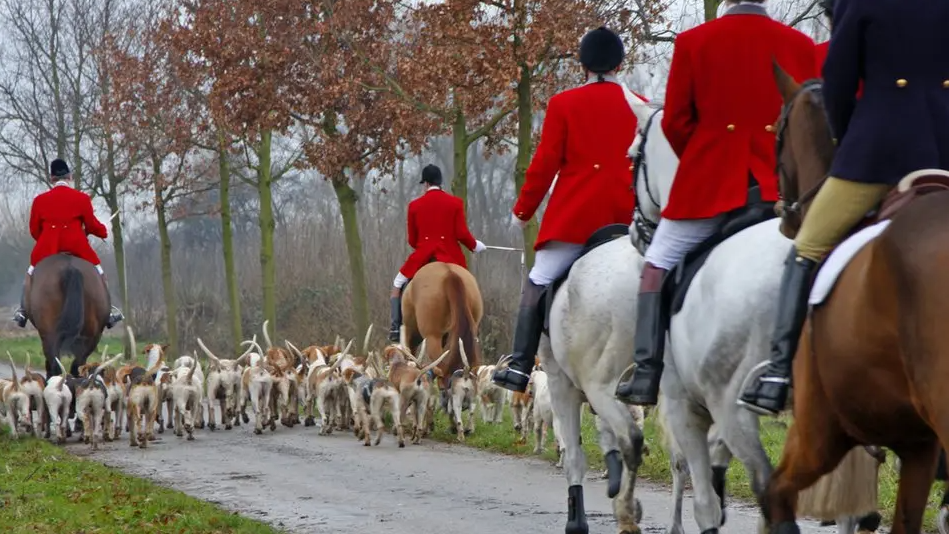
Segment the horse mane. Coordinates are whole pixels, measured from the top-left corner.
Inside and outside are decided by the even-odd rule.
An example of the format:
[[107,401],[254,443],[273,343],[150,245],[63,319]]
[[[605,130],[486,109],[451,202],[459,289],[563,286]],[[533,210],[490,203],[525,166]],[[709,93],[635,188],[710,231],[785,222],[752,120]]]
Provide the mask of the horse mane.
[[[474,321],[468,301],[466,288],[462,279],[454,272],[449,269],[447,274],[443,281],[444,292],[448,299],[451,317],[451,326],[449,336],[449,347],[450,355],[447,361],[442,363],[452,370],[461,359],[459,344],[460,339],[465,346],[470,348],[472,366],[480,364],[480,351],[475,342],[475,335],[472,327]],[[447,382],[449,372],[441,379]]]

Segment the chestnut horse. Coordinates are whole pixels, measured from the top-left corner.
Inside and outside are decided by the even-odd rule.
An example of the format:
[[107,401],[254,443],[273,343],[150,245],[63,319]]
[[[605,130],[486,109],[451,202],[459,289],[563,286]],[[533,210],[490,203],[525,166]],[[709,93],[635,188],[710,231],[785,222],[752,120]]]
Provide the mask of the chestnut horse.
[[474,367],[481,364],[480,347],[477,341],[478,328],[483,312],[483,304],[479,286],[471,273],[462,266],[440,262],[431,262],[421,268],[404,290],[402,300],[403,321],[406,339],[402,342],[415,346],[425,339],[427,361],[431,362],[441,355],[447,343],[450,354],[437,366],[440,370],[439,387],[444,390],[453,372],[464,367],[459,349],[459,338],[464,343],[470,366]]
[[[776,534],[799,533],[795,520],[797,495],[835,467],[855,445],[879,445],[890,449],[901,459],[900,478],[892,533],[919,533],[934,475],[940,444],[949,445],[949,403],[944,393],[949,377],[949,331],[944,326],[949,300],[949,191],[937,187],[931,192],[914,189],[904,199],[912,208],[894,210],[888,226],[858,251],[840,273],[832,292],[810,310],[793,366],[793,419],[778,468],[772,474],[760,504],[765,518]],[[775,64],[775,77],[784,101],[777,142],[780,190],[787,207],[782,214],[782,232],[791,238],[808,205],[825,180],[835,147],[824,111],[819,79],[798,84]]]
[[87,358],[97,347],[110,312],[109,297],[97,271],[90,262],[71,255],[61,253],[46,257],[35,266],[29,291],[25,300],[27,315],[39,333],[46,361],[47,377],[61,374],[56,360],[64,352],[71,352],[74,356],[70,371],[71,376],[79,376],[79,367],[85,364]]

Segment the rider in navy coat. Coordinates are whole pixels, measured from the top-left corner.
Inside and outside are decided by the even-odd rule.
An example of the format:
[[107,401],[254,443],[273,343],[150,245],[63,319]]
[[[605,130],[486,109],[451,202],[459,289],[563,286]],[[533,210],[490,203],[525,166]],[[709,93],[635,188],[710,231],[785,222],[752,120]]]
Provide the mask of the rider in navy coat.
[[[774,416],[785,407],[795,352],[807,309],[806,298],[812,276],[818,265],[905,175],[921,169],[949,169],[949,0],[836,0],[833,12],[833,27],[828,53],[823,68],[823,96],[831,129],[838,145],[828,178],[813,200],[797,234],[785,268],[775,329],[772,339],[770,366],[740,398],[740,403],[756,413]],[[862,79],[864,91],[859,100],[855,97]]]
[[[949,3],[944,0],[836,0],[833,35],[823,69],[825,105],[831,128],[840,143],[829,175],[852,181],[895,185],[905,175],[922,168],[949,169],[949,22]],[[855,98],[861,78],[865,80],[865,87],[859,107]]]

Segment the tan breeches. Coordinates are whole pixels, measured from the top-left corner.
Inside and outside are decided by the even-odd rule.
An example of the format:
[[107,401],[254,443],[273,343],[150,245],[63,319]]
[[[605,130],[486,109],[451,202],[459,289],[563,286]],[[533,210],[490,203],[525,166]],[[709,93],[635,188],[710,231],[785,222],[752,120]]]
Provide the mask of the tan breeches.
[[816,195],[795,239],[794,245],[799,255],[815,262],[821,262],[860,221],[869,212],[885,197],[892,186],[885,184],[872,184],[855,182],[829,177]]

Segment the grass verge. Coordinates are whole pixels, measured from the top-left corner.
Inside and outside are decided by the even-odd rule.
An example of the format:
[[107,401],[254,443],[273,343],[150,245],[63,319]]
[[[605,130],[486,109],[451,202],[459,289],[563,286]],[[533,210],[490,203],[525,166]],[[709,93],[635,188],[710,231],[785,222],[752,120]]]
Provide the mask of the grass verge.
[[[466,438],[466,445],[498,453],[519,456],[533,456],[533,436],[529,436],[527,443],[519,443],[515,434],[509,408],[504,411],[504,423],[490,424],[482,422],[479,415],[474,434]],[[670,462],[669,456],[663,446],[658,426],[652,413],[645,421],[644,432],[650,454],[646,456],[639,472],[639,477],[649,481],[671,486]],[[895,509],[899,474],[895,465],[895,455],[888,453],[887,460],[880,470],[879,509],[887,525],[892,524],[892,515]],[[762,419],[760,425],[761,440],[772,464],[776,466],[780,458],[788,427],[792,419],[789,415],[776,419]],[[602,453],[599,448],[594,419],[588,408],[584,408],[581,429],[583,447],[591,470],[601,470],[605,468]],[[739,461],[733,460],[728,471],[727,492],[729,497],[750,503],[756,502],[744,467]],[[941,484],[935,484],[931,493],[924,523],[924,531],[936,532],[936,517],[943,489]],[[442,442],[455,443],[457,438],[450,432],[449,421],[440,412],[433,438]],[[551,431],[545,450],[540,457],[554,463],[557,459]]]
[[176,491],[163,488],[145,480],[125,475],[93,461],[82,460],[61,448],[36,439],[22,439],[15,441],[5,435],[0,438],[0,471],[4,472],[0,486],[0,532],[15,534],[25,533],[58,534],[105,532],[216,534],[273,534],[281,532],[265,524],[242,517]]

